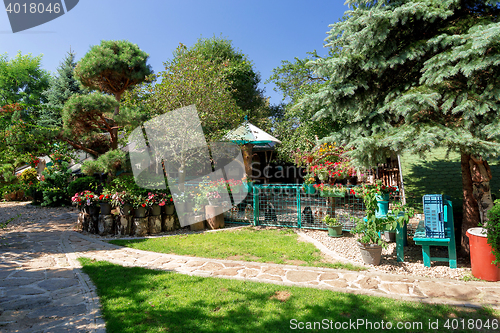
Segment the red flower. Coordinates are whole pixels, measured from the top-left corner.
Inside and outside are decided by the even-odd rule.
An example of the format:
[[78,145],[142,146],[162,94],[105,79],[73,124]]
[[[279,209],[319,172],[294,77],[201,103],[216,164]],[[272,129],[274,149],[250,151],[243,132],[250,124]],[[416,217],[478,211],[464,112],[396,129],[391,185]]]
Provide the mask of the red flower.
[[173,198],[170,198],[171,203],[173,200]]
[[101,194],[99,197],[99,200],[102,200],[104,197],[105,196]]
[[146,207],[146,204],[142,204],[142,207]]

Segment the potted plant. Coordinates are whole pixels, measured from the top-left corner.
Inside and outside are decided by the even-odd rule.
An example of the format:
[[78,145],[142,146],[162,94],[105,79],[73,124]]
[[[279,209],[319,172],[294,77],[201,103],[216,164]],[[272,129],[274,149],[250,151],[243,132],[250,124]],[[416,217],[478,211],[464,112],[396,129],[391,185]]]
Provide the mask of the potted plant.
[[324,216],[323,221],[328,227],[328,235],[331,237],[342,237],[342,227],[343,227],[339,220],[336,218],[331,217],[328,214]]
[[471,264],[472,273],[474,277],[493,282],[500,281],[500,200],[495,200],[494,205],[488,212],[488,220],[481,227],[471,228],[467,230],[467,235],[469,239]]
[[146,201],[147,207],[149,207],[150,213],[153,216],[157,216],[161,215],[161,208],[160,203],[163,202],[162,198],[167,194],[161,193],[155,193],[149,192]]
[[358,236],[358,244],[364,262],[368,264],[377,265],[380,263],[382,251],[382,248],[386,247],[386,243],[380,236],[387,230],[395,230],[399,224],[401,226],[408,221],[410,216],[413,215],[413,210],[402,206],[392,211],[391,213],[384,216],[380,216],[376,213],[378,208],[376,194],[373,192],[365,192],[363,198],[366,209],[366,217],[362,218],[350,217],[356,222],[356,226],[350,231]]
[[121,208],[120,209],[120,214],[124,216],[132,215],[131,214],[133,209],[132,206],[133,197],[127,192],[125,191],[121,191],[123,192],[117,192],[114,194],[112,196],[111,202],[113,206]]
[[165,195],[161,197],[159,204],[160,207],[164,207],[164,211],[166,215],[173,215],[174,213],[175,205],[174,207],[173,199],[171,194],[163,194]]
[[303,187],[306,194],[314,194],[316,191],[314,184],[316,183],[316,179],[314,174],[309,173],[305,175],[304,179],[304,183]]
[[107,193],[103,193],[98,197],[98,201],[100,206],[100,211],[101,215],[110,215],[111,213],[112,206],[111,205],[112,196],[111,195]]
[[209,204],[209,205],[214,206],[219,206],[221,205],[220,200],[221,200],[221,196],[219,192],[217,191],[214,191],[206,193],[206,197]]
[[390,196],[398,191],[398,187],[384,185],[381,180],[377,180],[374,185],[364,185],[353,190],[353,192],[356,196],[365,198],[368,195],[372,196],[376,199],[377,205],[377,216],[387,216],[389,209],[389,202]]
[[148,208],[147,197],[142,195],[135,195],[134,197],[133,195],[132,207],[133,205],[135,215],[134,216],[138,218],[142,218],[146,217],[148,212]]
[[340,184],[331,185],[325,184],[317,184],[313,186],[315,187],[315,188],[320,190],[320,195],[323,197],[344,197],[347,190],[347,187],[344,186]]

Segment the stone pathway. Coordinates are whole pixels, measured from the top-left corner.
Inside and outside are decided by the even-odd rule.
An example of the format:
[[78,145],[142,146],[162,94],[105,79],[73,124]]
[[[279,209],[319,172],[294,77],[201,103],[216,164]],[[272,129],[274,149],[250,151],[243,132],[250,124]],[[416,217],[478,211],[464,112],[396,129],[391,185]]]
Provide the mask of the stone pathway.
[[100,316],[98,299],[93,285],[86,275],[81,272],[77,257],[86,257],[107,261],[125,266],[138,266],[160,270],[168,270],[195,276],[228,278],[296,286],[303,286],[432,303],[442,303],[464,306],[476,306],[487,305],[500,310],[500,282],[465,282],[453,280],[402,276],[386,274],[375,271],[358,272],[320,268],[201,258],[163,254],[119,247],[101,241],[96,237],[70,231],[76,219],[76,213],[68,212],[53,216],[46,216],[35,222],[5,233],[0,239],[0,332],[105,332],[104,322]]

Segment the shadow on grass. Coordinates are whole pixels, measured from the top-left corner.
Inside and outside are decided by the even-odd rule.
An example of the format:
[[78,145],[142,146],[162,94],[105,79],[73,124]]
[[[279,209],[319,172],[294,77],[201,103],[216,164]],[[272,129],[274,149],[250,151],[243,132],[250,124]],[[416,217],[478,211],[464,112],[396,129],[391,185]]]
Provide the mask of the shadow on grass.
[[443,326],[448,318],[480,319],[484,322],[488,319],[498,319],[493,311],[486,309],[459,309],[450,307],[397,301],[396,300],[307,288],[293,287],[224,279],[196,277],[175,273],[150,270],[136,267],[131,268],[80,258],[84,271],[90,276],[96,286],[103,307],[102,311],[106,322],[107,332],[248,332],[289,332],[294,328],[300,329],[299,322],[316,324],[316,328],[307,331],[320,331],[327,326],[330,331],[340,331],[335,328],[335,323],[363,323],[350,331],[363,332],[374,331],[366,323],[391,322],[395,329],[397,322],[422,323],[421,327],[414,326],[406,331],[411,332],[435,331],[428,329],[429,322],[439,321],[439,331],[444,331]]

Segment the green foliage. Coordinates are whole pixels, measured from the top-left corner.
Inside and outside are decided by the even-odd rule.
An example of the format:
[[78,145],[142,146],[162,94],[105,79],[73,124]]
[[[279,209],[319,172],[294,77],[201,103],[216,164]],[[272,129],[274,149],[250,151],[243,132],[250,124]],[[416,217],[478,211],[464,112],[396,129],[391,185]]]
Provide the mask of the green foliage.
[[86,177],[81,177],[76,179],[69,183],[68,187],[68,191],[67,191],[70,196],[84,191],[89,190],[94,193],[97,188],[98,183],[96,179],[94,177],[90,176],[84,176]]
[[102,174],[104,171],[102,167],[102,165],[100,165],[98,161],[94,160],[87,160],[82,163],[81,169],[82,173],[88,176],[92,176],[97,173],[98,174]]
[[174,57],[180,59],[194,55],[200,55],[206,60],[218,65],[223,65],[223,74],[227,81],[230,85],[229,90],[238,107],[248,116],[249,121],[253,122],[260,127],[269,115],[269,109],[262,94],[263,92],[258,86],[260,79],[260,75],[253,69],[253,65],[246,55],[232,45],[232,41],[222,37],[214,37],[210,38],[199,38],[197,42],[187,50],[181,47],[176,50]]
[[46,107],[41,110],[39,124],[43,126],[54,127],[62,127],[62,109],[67,100],[73,95],[83,93],[80,85],[74,77],[73,72],[76,65],[75,60],[75,53],[69,51],[63,61],[57,69],[57,76],[51,78],[49,88],[44,93],[47,99]]
[[19,53],[12,59],[8,59],[7,55],[0,55],[0,164],[10,164],[18,167],[24,154],[31,152],[39,154],[46,153],[50,150],[54,133],[49,129],[39,126],[38,119],[42,106],[47,101],[42,92],[48,88],[50,75],[41,68],[41,56],[23,55]]
[[323,219],[323,222],[328,226],[332,227],[342,225],[342,224],[337,218],[329,217],[331,216],[327,214]]
[[97,160],[97,162],[100,166],[102,170],[110,176],[113,177],[116,175],[117,171],[125,171],[128,169],[127,162],[128,164],[127,153],[119,149],[115,149],[117,150],[112,150],[100,156]]
[[443,1],[413,0],[409,1],[349,1],[353,9],[345,14],[343,20],[333,25],[326,44],[335,54],[327,58],[312,60],[309,64],[317,76],[326,78],[327,82],[315,92],[306,94],[297,105],[298,109],[315,110],[317,119],[329,119],[343,124],[328,138],[357,148],[350,153],[357,164],[369,166],[384,159],[388,151],[421,153],[440,146],[465,153],[486,157],[500,155],[500,105],[498,101],[500,96],[499,53],[498,43],[500,36],[499,9],[496,2],[447,0]]
[[136,183],[134,177],[131,175],[121,175],[111,181],[105,188],[106,193],[126,192],[132,196],[139,196],[146,197],[151,190],[139,187]]
[[84,86],[114,95],[118,101],[122,93],[137,84],[143,82],[146,77],[152,73],[151,66],[146,64],[149,55],[140,49],[137,45],[125,40],[115,41],[106,41],[102,40],[100,45],[92,46],[90,50],[78,63],[74,72],[76,77]]
[[74,95],[69,98],[64,107],[62,117],[66,134],[73,137],[80,136],[88,136],[105,131],[110,133],[113,125],[112,116],[114,108],[118,103],[110,96],[97,93],[86,95]]
[[274,133],[283,142],[276,147],[280,159],[289,162],[294,162],[292,154],[298,150],[302,151],[311,149],[316,145],[315,138],[322,139],[329,136],[332,130],[340,128],[337,122],[333,122],[330,118],[326,118],[316,121],[311,121],[317,110],[310,108],[297,108],[296,106],[300,99],[308,94],[315,93],[326,84],[327,79],[318,75],[313,72],[312,68],[307,65],[310,60],[319,58],[316,52],[312,52],[308,58],[303,59],[295,58],[293,62],[283,61],[281,66],[273,70],[273,75],[265,82],[276,84],[274,90],[282,93],[285,104],[275,107],[277,112],[273,120]]
[[38,182],[37,176],[38,176],[37,172],[34,168],[30,168],[22,172],[18,179],[21,183],[26,184]]
[[495,200],[495,204],[488,212],[488,220],[483,227],[485,227],[487,231],[488,244],[490,244],[492,248],[492,251],[495,256],[495,260],[493,263],[500,266],[500,200]]
[[68,186],[72,173],[68,166],[68,162],[62,162],[60,166],[51,166],[46,168],[42,173],[43,178],[40,183],[40,187],[43,193],[43,199],[42,206],[64,206],[70,204],[69,197],[67,191]]
[[360,235],[359,241],[364,244],[376,244],[385,247],[387,245],[381,238],[380,234],[387,230],[395,230],[398,226],[402,226],[409,221],[409,219],[414,213],[413,209],[401,205],[397,203],[393,205],[392,211],[386,217],[378,217],[376,213],[378,209],[377,200],[377,196],[375,192],[365,191],[363,195],[366,217],[362,218],[351,217],[351,219],[355,221],[356,227],[351,230],[352,233]]
[[46,101],[43,92],[48,86],[49,82],[49,75],[46,70],[41,69],[41,63],[42,55],[34,57],[31,54],[23,55],[19,52],[14,59],[9,60],[6,54],[0,56],[0,109],[5,105],[19,103],[26,105],[38,105]]
[[215,141],[221,138],[227,131],[236,127],[243,119],[242,111],[238,107],[229,90],[230,86],[226,78],[226,74],[224,70],[224,64],[218,64],[205,59],[202,55],[186,51],[182,48],[178,48],[178,53],[186,52],[185,56],[179,57],[165,63],[165,71],[159,73],[160,82],[154,86],[153,94],[148,100],[148,105],[154,114],[160,114],[194,104],[198,112],[207,139]]

